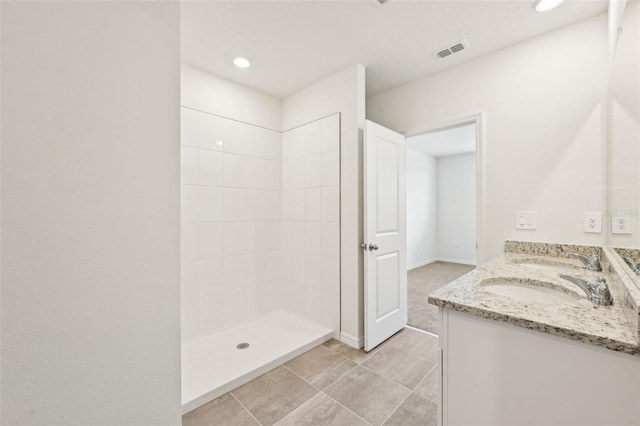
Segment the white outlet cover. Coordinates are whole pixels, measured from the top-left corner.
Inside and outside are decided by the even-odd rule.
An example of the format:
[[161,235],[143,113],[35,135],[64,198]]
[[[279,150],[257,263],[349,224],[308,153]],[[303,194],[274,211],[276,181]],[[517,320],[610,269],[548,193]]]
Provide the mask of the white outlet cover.
[[516,211],[516,229],[525,230],[535,230],[537,227],[537,211]]
[[618,212],[613,214],[612,213],[612,217],[611,224],[612,234],[631,234],[630,225],[630,214],[627,212]]
[[584,212],[584,233],[602,233],[602,211],[592,211],[590,212]]

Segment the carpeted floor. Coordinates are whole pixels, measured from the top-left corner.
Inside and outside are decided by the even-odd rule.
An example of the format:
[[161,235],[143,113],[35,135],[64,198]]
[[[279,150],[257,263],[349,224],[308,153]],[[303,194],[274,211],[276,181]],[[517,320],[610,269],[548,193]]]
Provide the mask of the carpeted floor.
[[429,293],[443,286],[476,268],[475,266],[443,262],[438,261],[433,263],[408,271],[407,275],[408,297],[408,324],[412,326],[435,334],[439,334],[438,315],[438,311],[437,307],[428,303],[427,298]]

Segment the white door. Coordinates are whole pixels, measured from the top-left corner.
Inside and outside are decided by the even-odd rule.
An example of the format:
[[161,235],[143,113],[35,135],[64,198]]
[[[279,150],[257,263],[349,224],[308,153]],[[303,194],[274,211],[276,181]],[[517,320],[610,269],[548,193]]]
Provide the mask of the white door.
[[406,325],[407,317],[406,248],[406,192],[405,183],[406,149],[404,136],[366,120],[364,136],[364,242],[361,247],[365,250],[365,302],[364,306],[365,320],[365,350],[369,351],[398,331]]

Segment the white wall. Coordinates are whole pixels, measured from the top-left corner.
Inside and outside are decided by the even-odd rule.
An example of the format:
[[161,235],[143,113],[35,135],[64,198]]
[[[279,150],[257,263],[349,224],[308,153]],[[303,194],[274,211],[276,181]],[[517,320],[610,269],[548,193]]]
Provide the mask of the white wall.
[[407,193],[407,269],[412,269],[435,261],[437,257],[437,195],[436,158],[415,149],[407,147],[406,177]]
[[339,337],[340,329],[340,187],[339,155],[340,143],[340,114],[330,116],[287,131],[283,135],[282,211],[283,225],[283,307],[333,330],[335,337]]
[[204,72],[182,65],[181,164],[181,239],[182,339],[187,340],[264,315],[282,307],[281,197],[282,187],[281,136],[280,132],[241,121],[249,120],[279,129],[280,102],[276,99]]
[[335,113],[340,112],[340,171],[341,241],[340,245],[341,271],[341,339],[355,346],[362,345],[363,327],[363,254],[359,246],[362,235],[362,186],[361,177],[362,163],[361,134],[364,127],[365,79],[363,65],[355,64],[285,99],[283,103],[282,127],[285,131]]
[[179,4],[168,2],[2,2],[2,339],[1,423],[5,425],[167,425],[180,423],[179,234],[179,101],[180,19]]
[[438,157],[437,162],[437,259],[456,263],[475,264],[476,260],[476,153]]
[[[404,134],[413,135],[435,127],[442,123],[484,112],[482,165],[484,195],[482,234],[479,264],[503,252],[504,240],[511,239],[593,244],[602,243],[603,234],[584,234],[583,229],[584,210],[605,210],[603,149],[602,102],[606,77],[607,49],[607,24],[605,14],[595,17],[521,43],[434,75],[367,99],[367,118]],[[515,231],[515,214],[516,210],[538,210],[538,229],[534,231]]]
[[614,59],[612,66],[610,91],[609,132],[610,157],[609,162],[609,207],[612,212],[619,210],[631,212],[631,235],[610,235],[609,244],[615,247],[640,247],[640,129],[640,3],[631,1],[626,7],[622,25],[623,30],[618,36]]

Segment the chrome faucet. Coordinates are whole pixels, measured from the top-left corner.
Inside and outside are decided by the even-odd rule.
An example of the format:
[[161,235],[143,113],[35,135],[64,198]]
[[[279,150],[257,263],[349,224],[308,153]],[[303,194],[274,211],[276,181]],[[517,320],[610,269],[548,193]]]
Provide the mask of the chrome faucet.
[[594,271],[598,272],[603,270],[602,269],[598,255],[594,253],[588,258],[582,255],[575,253],[569,253],[568,256],[580,260],[585,266],[588,271]]
[[636,275],[640,276],[640,263],[637,263],[637,265],[633,259],[629,257],[625,257],[624,260]]
[[613,305],[613,300],[607,284],[605,278],[601,276],[596,277],[595,283],[591,283],[583,279],[568,275],[560,274],[558,276],[575,284],[581,288],[585,292],[589,299],[594,305],[605,306],[609,306]]

